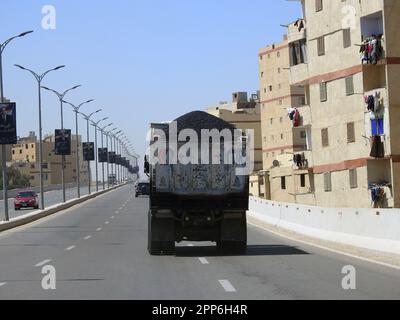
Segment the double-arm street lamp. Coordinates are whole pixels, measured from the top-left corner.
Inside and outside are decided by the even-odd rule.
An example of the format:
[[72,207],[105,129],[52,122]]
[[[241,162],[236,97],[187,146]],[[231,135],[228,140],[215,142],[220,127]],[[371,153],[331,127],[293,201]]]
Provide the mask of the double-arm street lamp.
[[78,113],[79,113],[82,106],[89,103],[94,101],[94,99],[93,99],[85,101],[77,106],[71,103],[64,100],[62,101],[65,103],[71,106],[72,107],[74,112],[75,112],[76,132],[76,162],[77,190],[77,197],[80,198],[80,172],[79,153],[79,149],[78,128]]
[[[77,85],[61,93],[57,91],[44,86],[41,87],[44,89],[53,92],[58,98],[60,102],[61,126],[61,130],[64,130],[63,106],[63,100],[67,93],[80,87],[81,87],[81,85]],[[65,177],[64,179],[65,163],[65,155],[62,155],[61,168],[62,191],[63,197],[63,202],[66,202]]]
[[[109,119],[109,117],[106,117],[96,122],[92,121],[91,122],[95,129],[95,160],[96,168],[95,166],[96,180],[96,192],[100,191],[99,190],[98,185],[98,157],[97,138],[97,129],[99,128],[98,125],[102,122]],[[104,189],[104,163],[103,165],[103,191]],[[102,144],[102,149],[103,147],[103,137],[101,140]]]
[[[2,174],[3,192],[3,196],[5,216],[5,220],[7,221],[9,220],[8,203],[8,180],[7,176],[6,155],[6,146],[2,144],[1,148],[2,156]],[[15,36],[10,38],[0,44],[0,99],[0,103],[4,103],[3,80],[2,54],[7,45],[13,40],[17,38],[23,37],[33,32],[34,31],[28,31]]]
[[[107,134],[110,139],[110,150],[113,150],[114,153],[116,153],[115,146],[115,142],[113,147],[113,138],[115,133],[113,132],[119,129],[118,128],[114,128],[107,133]],[[111,175],[114,179],[115,171],[114,172],[115,165],[115,160],[114,162],[114,166],[113,163],[110,163],[111,167]]]
[[39,153],[40,175],[40,193],[41,199],[40,203],[40,207],[43,211],[45,207],[44,201],[44,197],[43,174],[43,156],[42,133],[42,123],[41,100],[41,84],[46,75],[51,72],[64,68],[66,66],[62,65],[57,67],[49,70],[41,74],[37,74],[37,73],[20,65],[16,64],[14,65],[24,71],[26,71],[32,74],[37,82],[38,86],[38,98],[39,104],[38,102],[39,110]]
[[[102,149],[103,147],[103,135],[107,136],[106,137],[106,141],[107,157],[107,188],[109,188],[109,151],[110,151],[108,147],[108,133],[104,130],[106,129],[113,125],[113,123],[111,123],[101,128],[100,129],[101,133],[101,137]],[[105,189],[105,185],[104,168],[104,162],[102,162],[102,167],[103,185],[103,190]]]
[[[122,130],[121,130],[112,135],[114,136],[114,148],[117,154],[119,151],[119,145],[117,144],[118,138],[118,136],[122,134]],[[119,182],[119,166],[116,162],[115,164],[115,169],[116,181]]]
[[[102,109],[99,109],[87,115],[81,112],[80,113],[84,118],[87,122],[87,142],[89,145],[90,141],[90,132],[89,127],[90,129],[89,123],[92,116],[102,111]],[[88,173],[88,177],[89,181],[88,186],[88,193],[90,196],[91,192],[91,173],[90,160],[87,161]],[[96,177],[97,179],[97,176]]]

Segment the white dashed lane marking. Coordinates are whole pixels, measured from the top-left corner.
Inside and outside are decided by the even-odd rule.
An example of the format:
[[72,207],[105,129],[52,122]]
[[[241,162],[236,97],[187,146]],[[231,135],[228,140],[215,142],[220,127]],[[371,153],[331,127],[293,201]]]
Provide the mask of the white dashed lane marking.
[[43,261],[36,264],[35,267],[40,267],[52,261],[50,260],[52,259],[47,259]]
[[111,222],[107,221],[106,220],[105,225],[107,225]]
[[91,237],[91,235],[89,235],[85,237],[84,240],[89,240]]
[[0,287],[4,286],[5,284],[6,286],[6,282],[0,282]]
[[115,217],[116,216],[111,216],[111,219],[114,219]]
[[236,292],[236,290],[230,282],[229,280],[219,280],[219,282],[226,292]]
[[101,231],[103,229],[101,228],[97,228],[96,231],[97,232]]
[[76,247],[77,246],[73,245],[71,246],[66,248],[65,251],[70,251]]
[[199,258],[200,262],[205,265],[209,264],[209,261],[205,258]]

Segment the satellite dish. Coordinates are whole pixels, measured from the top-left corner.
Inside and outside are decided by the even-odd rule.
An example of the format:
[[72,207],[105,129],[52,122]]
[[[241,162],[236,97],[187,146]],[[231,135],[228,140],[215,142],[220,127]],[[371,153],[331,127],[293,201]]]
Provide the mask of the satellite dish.
[[280,165],[279,161],[278,160],[274,160],[273,163],[273,167],[279,167]]

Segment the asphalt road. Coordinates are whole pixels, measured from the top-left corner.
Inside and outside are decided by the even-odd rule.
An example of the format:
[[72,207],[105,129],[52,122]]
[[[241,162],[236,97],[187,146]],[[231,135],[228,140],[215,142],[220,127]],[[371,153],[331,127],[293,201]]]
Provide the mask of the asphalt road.
[[[248,228],[249,246],[247,255],[233,256],[219,256],[212,244],[183,243],[179,245],[176,256],[150,256],[147,251],[147,220],[148,198],[135,199],[130,185],[104,195],[79,206],[27,226],[0,234],[0,299],[181,299],[198,300],[249,299],[400,299],[400,271],[361,261],[284,239],[252,226]],[[356,270],[356,290],[343,290],[342,285],[342,267],[352,265]],[[56,290],[46,290],[42,289],[42,267],[53,266],[56,272]]]
[[[48,191],[44,193],[45,201],[45,206],[48,207],[52,205],[57,204],[62,202],[62,190],[51,190],[53,191]],[[14,198],[8,198],[9,213],[10,219],[11,219],[31,212],[35,210],[31,208],[24,209],[17,211],[14,210]],[[66,199],[67,201],[72,199],[77,198],[77,187],[66,188]],[[0,200],[0,220],[3,221],[5,216],[4,213],[4,200]],[[88,195],[88,186],[80,186],[80,192],[81,196]],[[91,187],[91,193],[97,190],[95,185]],[[99,184],[99,190],[102,190],[102,184]],[[40,195],[38,191],[38,199],[40,202]]]

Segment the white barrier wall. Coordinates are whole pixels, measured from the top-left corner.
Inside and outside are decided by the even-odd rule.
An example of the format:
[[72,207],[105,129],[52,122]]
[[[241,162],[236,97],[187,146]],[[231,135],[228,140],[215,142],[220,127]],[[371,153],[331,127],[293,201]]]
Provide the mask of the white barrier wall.
[[369,249],[400,254],[400,209],[351,209],[325,208],[285,203],[279,203],[254,197],[250,197],[249,206],[249,215],[264,222],[302,234],[316,238]]

